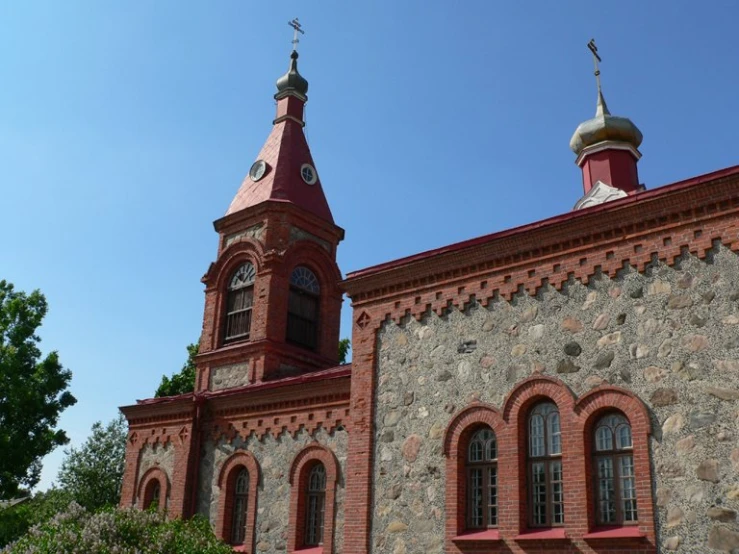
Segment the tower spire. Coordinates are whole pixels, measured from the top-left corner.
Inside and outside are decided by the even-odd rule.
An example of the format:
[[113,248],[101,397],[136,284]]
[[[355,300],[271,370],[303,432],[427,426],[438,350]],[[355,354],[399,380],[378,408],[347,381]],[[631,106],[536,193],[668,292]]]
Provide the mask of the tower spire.
[[596,79],[597,93],[598,97],[597,102],[596,117],[610,114],[602,92],[601,81],[600,77],[601,73],[599,67],[599,63],[602,63],[602,60],[598,53],[598,49],[595,43],[595,39],[591,39],[587,45],[593,56],[594,68],[594,74]]
[[[635,193],[640,189],[636,165],[641,155],[638,148],[642,140],[642,134],[630,119],[612,115],[607,107],[602,90],[599,65],[602,61],[595,40],[591,39],[587,44],[593,58],[597,90],[597,103],[595,117],[579,125],[572,137],[570,147],[577,156],[576,163],[583,171],[583,184],[585,195],[578,203],[577,207],[590,206],[598,194],[617,197]],[[602,192],[603,187],[609,187],[606,193]]]

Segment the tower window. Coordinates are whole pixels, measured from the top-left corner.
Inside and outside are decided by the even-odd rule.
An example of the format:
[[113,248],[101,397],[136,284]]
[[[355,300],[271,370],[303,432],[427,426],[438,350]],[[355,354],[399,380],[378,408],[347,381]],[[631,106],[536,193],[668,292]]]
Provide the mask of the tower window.
[[255,277],[255,267],[248,262],[240,266],[234,273],[229,283],[226,302],[226,313],[224,342],[248,339],[250,334],[253,300],[253,293]]
[[318,326],[320,287],[318,280],[313,272],[305,267],[299,266],[291,273],[288,306],[287,333],[287,341],[315,351],[318,345]]
[[631,427],[627,419],[621,414],[611,413],[600,419],[595,426],[594,447],[594,470],[597,500],[596,504],[597,522],[603,525],[618,525],[637,522],[637,508],[634,465],[633,459]]
[[560,418],[557,406],[549,401],[535,406],[530,414],[528,422],[528,477],[531,525],[537,528],[564,524],[563,480]]
[[475,432],[472,436],[468,447],[467,466],[467,497],[468,511],[467,526],[472,529],[493,527],[497,526],[498,516],[497,505],[498,489],[497,447],[495,433],[488,427],[484,427]]
[[325,468],[322,463],[317,463],[310,471],[307,482],[306,499],[306,523],[305,546],[317,546],[323,543],[323,527],[325,506],[326,474]]

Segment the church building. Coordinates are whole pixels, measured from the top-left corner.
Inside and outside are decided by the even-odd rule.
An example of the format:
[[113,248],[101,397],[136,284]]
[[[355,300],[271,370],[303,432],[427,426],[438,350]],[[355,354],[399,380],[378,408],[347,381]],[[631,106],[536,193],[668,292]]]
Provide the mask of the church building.
[[[292,51],[288,72],[277,80],[276,113],[271,132],[223,217],[214,222],[219,246],[203,280],[206,295],[194,393],[144,400],[123,408],[129,427],[121,505],[164,510],[172,517],[204,516],[234,551],[261,554],[663,553],[739,552],[739,165],[646,191],[637,178],[642,134],[629,118],[611,115],[599,86],[595,117],[577,126],[570,144],[582,176],[583,191],[572,190],[572,212],[342,275],[335,256],[345,231],[336,224],[303,131],[308,82],[298,71],[298,52]],[[339,366],[338,349],[342,295],[351,299],[353,363]]]

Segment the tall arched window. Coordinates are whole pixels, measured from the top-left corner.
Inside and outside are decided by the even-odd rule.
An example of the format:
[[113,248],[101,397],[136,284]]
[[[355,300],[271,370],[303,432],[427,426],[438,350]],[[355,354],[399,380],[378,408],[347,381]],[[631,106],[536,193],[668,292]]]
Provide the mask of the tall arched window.
[[488,427],[483,427],[473,434],[469,443],[467,461],[467,487],[468,511],[467,526],[474,529],[481,528],[496,527],[498,520],[497,501],[498,489],[497,447],[495,433]]
[[241,265],[234,273],[229,282],[226,303],[226,312],[224,342],[248,339],[250,334],[253,299],[253,291],[256,272],[254,266],[248,262]]
[[240,545],[244,544],[246,533],[246,524],[248,504],[249,484],[249,473],[247,469],[242,467],[239,471],[234,482],[232,510],[231,540],[231,544],[236,545]]
[[318,327],[320,288],[319,281],[311,270],[303,266],[294,268],[290,278],[290,286],[288,304],[287,341],[312,350],[316,349],[318,345]]
[[530,522],[533,527],[545,527],[564,524],[563,482],[560,419],[557,406],[549,401],[535,406],[530,413],[528,423],[528,477],[530,509]]
[[317,463],[310,471],[307,481],[306,500],[306,509],[305,546],[317,546],[323,543],[323,528],[325,505],[326,479],[326,472],[323,463]]
[[594,473],[596,481],[596,521],[602,525],[619,525],[637,522],[637,507],[631,427],[628,420],[622,414],[610,413],[599,419],[594,427]]

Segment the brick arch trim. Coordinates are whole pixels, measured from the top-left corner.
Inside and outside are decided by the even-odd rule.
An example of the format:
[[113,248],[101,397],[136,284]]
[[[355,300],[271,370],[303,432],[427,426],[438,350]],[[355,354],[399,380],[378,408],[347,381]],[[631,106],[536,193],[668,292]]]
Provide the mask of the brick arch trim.
[[153,467],[146,471],[139,481],[137,493],[138,505],[139,509],[146,509],[146,493],[147,489],[153,481],[159,481],[160,489],[159,503],[157,509],[159,511],[164,511],[167,506],[167,501],[170,491],[170,483],[166,473],[160,467]]
[[301,240],[291,244],[286,254],[284,260],[284,265],[288,279],[294,268],[302,265],[307,267],[316,273],[322,288],[322,293],[325,291],[332,294],[340,290],[337,284],[341,281],[342,276],[337,264],[326,250],[313,242],[308,240]]
[[601,416],[614,411],[621,412],[629,421],[632,431],[632,448],[635,470],[638,513],[638,528],[653,542],[655,538],[654,508],[652,493],[652,476],[649,458],[649,437],[651,433],[651,426],[647,407],[636,395],[629,391],[613,386],[608,385],[598,387],[590,391],[579,399],[576,405],[576,410],[578,417],[578,431],[584,448],[587,513],[587,525],[590,530],[597,526],[595,511],[595,491],[593,459],[593,432],[595,424]]
[[233,508],[233,487],[236,476],[240,468],[246,468],[249,475],[249,483],[245,540],[246,552],[254,552],[255,526],[257,507],[257,492],[260,480],[260,467],[255,457],[249,451],[237,451],[224,462],[219,472],[217,484],[220,490],[216,523],[216,529],[221,539],[229,543],[231,536],[231,516]]
[[491,405],[479,402],[475,402],[457,413],[447,426],[443,446],[443,453],[445,457],[449,457],[458,451],[460,442],[465,432],[472,426],[483,424],[487,425],[492,428],[495,433],[498,440],[504,428],[505,424],[498,409]]
[[253,263],[258,274],[263,267],[264,253],[262,244],[254,239],[245,238],[231,245],[222,252],[217,261],[212,264],[203,280],[209,288],[214,288],[218,290],[224,289],[231,274],[241,263],[248,261]]
[[466,464],[467,443],[472,430],[482,425],[487,425],[495,432],[498,448],[498,452],[502,454],[510,450],[507,426],[498,410],[491,405],[479,402],[475,402],[464,408],[455,415],[447,427],[444,439],[443,452],[446,459],[445,464],[446,483],[445,492],[446,527],[445,534],[447,551],[457,551],[452,541],[457,536],[465,532],[466,528],[467,485]]
[[305,523],[305,493],[308,472],[312,466],[319,462],[323,464],[326,471],[326,483],[323,536],[323,552],[329,553],[333,552],[336,490],[336,486],[339,478],[339,465],[333,452],[324,446],[317,444],[311,444],[304,449],[296,456],[291,465],[289,475],[289,482],[291,486],[288,546],[289,553],[303,546]]
[[557,405],[561,413],[573,413],[575,409],[576,398],[571,390],[561,380],[548,376],[540,375],[528,378],[520,382],[507,396],[503,405],[503,419],[508,423],[533,402],[540,398],[548,398]]
[[576,412],[582,420],[585,428],[594,422],[594,418],[606,411],[613,410],[621,411],[630,421],[632,428],[632,433],[636,430],[647,435],[651,434],[651,426],[647,408],[640,398],[630,391],[614,386],[607,385],[596,387],[578,399],[575,408]]

